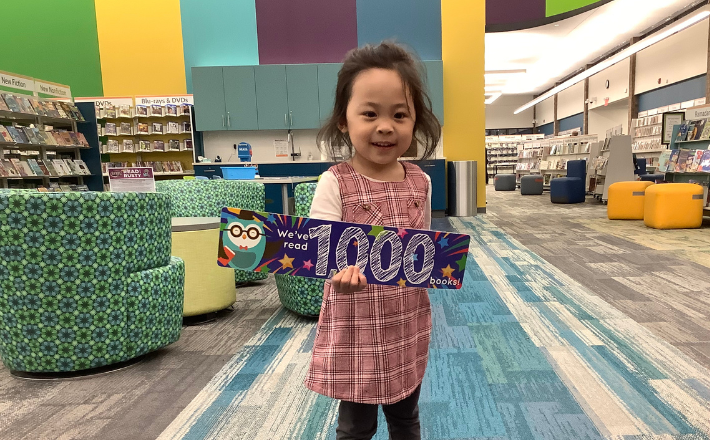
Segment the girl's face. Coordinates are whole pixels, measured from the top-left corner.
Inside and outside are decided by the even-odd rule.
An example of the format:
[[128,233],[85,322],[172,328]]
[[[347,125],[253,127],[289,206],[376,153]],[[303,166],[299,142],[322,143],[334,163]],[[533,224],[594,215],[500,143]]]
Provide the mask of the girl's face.
[[386,165],[394,162],[411,146],[416,115],[412,103],[412,98],[408,89],[405,93],[401,77],[395,70],[372,68],[358,74],[353,83],[351,97],[346,110],[346,124],[340,130],[348,133],[359,158],[375,165]]

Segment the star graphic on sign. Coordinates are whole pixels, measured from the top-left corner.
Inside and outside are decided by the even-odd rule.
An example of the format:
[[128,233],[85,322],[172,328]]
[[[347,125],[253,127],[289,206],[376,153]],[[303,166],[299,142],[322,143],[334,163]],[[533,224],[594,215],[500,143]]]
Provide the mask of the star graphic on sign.
[[400,287],[406,287],[406,281],[401,278],[400,279],[397,283]]
[[463,271],[464,270],[466,265],[467,255],[462,255],[461,259],[460,259],[457,261],[456,262],[458,266],[458,270],[461,271]]
[[276,220],[274,216],[272,215],[274,214],[269,214],[269,215],[266,220],[267,221],[273,223],[275,223]]
[[280,260],[277,260],[282,264],[282,268],[294,268],[293,264],[292,264],[295,258],[290,258],[286,255],[288,254],[284,254],[284,258]]
[[439,244],[440,244],[442,249],[446,246],[448,246],[448,239],[443,237],[439,240]]
[[402,228],[398,228],[398,230],[397,235],[401,238],[402,238],[409,233],[404,229]]
[[309,270],[314,266],[311,261],[312,260],[307,260],[306,262],[305,260],[303,267],[308,270]]
[[447,265],[447,267],[442,269],[441,270],[444,277],[452,278],[452,274],[454,270],[450,265]]
[[417,262],[418,260],[418,255],[416,254],[412,254],[412,261]]
[[357,240],[356,239],[353,243],[353,245],[357,247],[359,244]]
[[380,233],[384,231],[384,227],[380,226],[372,226],[371,229],[370,233],[367,235],[373,235],[371,236],[377,237]]

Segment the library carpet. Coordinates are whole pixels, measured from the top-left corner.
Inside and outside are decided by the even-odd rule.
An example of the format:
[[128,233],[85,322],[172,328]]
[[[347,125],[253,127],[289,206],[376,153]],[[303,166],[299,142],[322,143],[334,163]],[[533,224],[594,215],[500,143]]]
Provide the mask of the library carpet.
[[[431,290],[433,329],[429,363],[419,399],[424,439],[614,439],[633,440],[710,438],[710,372],[704,366],[564,273],[487,219],[480,217],[461,219],[437,219],[432,228],[467,233],[473,237],[464,286],[460,291]],[[307,391],[302,383],[308,365],[316,324],[279,309],[160,435],[159,439],[333,439],[338,402]],[[377,439],[388,438],[381,412]]]

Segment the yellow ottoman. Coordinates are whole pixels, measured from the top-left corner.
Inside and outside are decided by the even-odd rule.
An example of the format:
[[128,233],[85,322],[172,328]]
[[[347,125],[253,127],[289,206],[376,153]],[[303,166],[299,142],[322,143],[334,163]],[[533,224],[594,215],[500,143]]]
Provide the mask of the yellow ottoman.
[[180,256],[185,262],[185,282],[183,316],[193,316],[225,309],[234,303],[236,299],[236,292],[233,269],[218,267],[217,262],[217,252],[219,245],[219,238],[220,218],[184,217],[173,217],[172,222],[172,255]]
[[607,208],[607,213],[610,220],[617,219],[640,220],[644,220],[644,208],[645,192],[648,186],[653,185],[653,182],[643,181],[625,181],[623,182],[616,182],[609,186]]
[[646,189],[644,216],[644,222],[646,226],[657,229],[675,229],[698,228],[702,225],[703,209],[703,189],[700,185],[685,183],[656,184]]

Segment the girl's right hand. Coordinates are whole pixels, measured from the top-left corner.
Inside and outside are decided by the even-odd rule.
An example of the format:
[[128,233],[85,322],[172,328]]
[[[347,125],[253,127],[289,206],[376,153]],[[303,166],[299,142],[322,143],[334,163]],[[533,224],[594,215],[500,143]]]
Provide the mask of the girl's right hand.
[[352,293],[364,290],[367,286],[367,282],[365,276],[360,271],[359,266],[350,266],[337,273],[331,280],[331,284],[337,293]]

